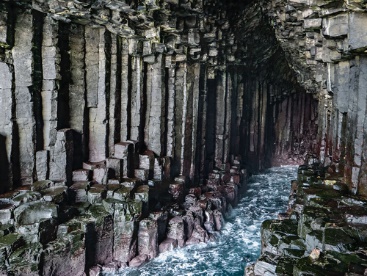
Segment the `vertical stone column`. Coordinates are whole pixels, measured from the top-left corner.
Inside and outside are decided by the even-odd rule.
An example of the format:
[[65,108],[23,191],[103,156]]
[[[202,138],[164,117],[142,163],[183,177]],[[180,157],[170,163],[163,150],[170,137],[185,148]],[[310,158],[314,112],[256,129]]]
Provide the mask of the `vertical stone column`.
[[[126,263],[136,256],[137,248],[137,237],[135,236],[138,230],[136,225],[137,223],[133,216],[134,214],[133,210],[141,211],[142,204],[134,202],[128,204],[124,202],[116,202],[110,204],[113,205],[114,230],[113,231],[114,235],[113,254],[114,260]],[[106,201],[104,204],[106,205]]]
[[98,103],[98,86],[99,64],[99,52],[100,32],[100,28],[93,28],[89,26],[85,26],[85,60],[86,76],[87,82],[86,81],[87,96],[86,94],[87,102],[87,108],[96,108]]
[[367,111],[367,95],[366,91],[367,83],[367,57],[362,56],[357,59],[358,65],[359,74],[358,83],[357,108],[356,113],[357,113],[356,136],[354,146],[354,150],[355,154],[354,159],[354,164],[360,168],[354,173],[358,173],[356,183],[358,183],[357,192],[362,195],[367,195],[367,143],[366,138],[367,134],[367,121],[366,117]]
[[[0,61],[0,118],[0,192],[3,193],[9,190],[13,187],[13,176],[12,161],[15,157],[13,153],[14,147],[13,139],[14,131],[14,126],[13,121],[14,117],[13,110],[14,101],[13,92],[13,65]],[[2,12],[0,19],[0,50],[9,51],[7,50],[3,50],[13,46],[14,27],[12,23],[13,12],[7,3],[1,3],[0,8]]]
[[58,45],[58,22],[53,20],[50,16],[46,16],[44,21],[43,30],[42,53],[43,77],[42,91],[41,93],[42,101],[43,129],[44,149],[49,150],[51,146],[55,144],[57,132],[57,111],[58,103],[57,105],[58,93],[58,83],[60,80],[60,75],[59,71],[60,65],[60,57]]
[[198,165],[197,169],[198,169],[197,175],[200,179],[204,178],[205,161],[206,143],[206,137],[207,133],[206,129],[207,119],[206,121],[207,109],[207,92],[206,65],[200,65],[201,69],[200,68],[199,89],[199,96],[198,117],[199,121],[198,128],[198,138],[199,140],[197,146],[197,159]]
[[[366,120],[367,114],[367,108],[365,107],[366,101],[366,92],[365,88],[367,87],[367,57],[360,57],[360,61],[359,84],[359,94],[360,94],[358,102],[362,105],[358,110],[358,125],[363,121],[362,132],[357,133],[357,137],[362,140],[362,145],[360,157],[361,159],[361,168],[359,172],[359,183],[357,193],[363,195],[367,195],[367,118]],[[363,109],[366,112],[363,116]],[[357,129],[360,129],[360,125]]]
[[187,67],[186,62],[180,62],[177,67],[175,77],[175,94],[174,117],[174,140],[175,138],[174,147],[174,163],[175,173],[182,174],[184,168],[183,164],[184,160],[184,146],[185,140],[186,122],[185,122],[187,110],[187,86],[186,88]]
[[[252,171],[256,171],[259,169],[258,162],[258,150],[259,132],[258,134],[259,126],[259,98],[260,96],[258,80],[256,79],[254,80],[247,80],[247,89],[246,93],[250,94],[247,99],[248,103],[247,108],[245,112],[249,114],[245,120],[247,121],[249,126],[249,130],[247,134],[249,139],[248,150],[246,156],[253,159],[250,165]],[[285,123],[285,119],[280,122]],[[284,128],[279,128],[282,129]]]
[[129,39],[125,38],[118,39],[121,46],[121,54],[120,58],[121,66],[121,113],[121,119],[120,140],[125,141],[130,139],[130,132],[131,116],[130,112],[131,108],[131,73],[130,62],[131,58],[129,56]]
[[[232,136],[233,141],[231,142],[231,146],[232,152],[235,156],[240,154],[241,129],[241,125],[243,110],[243,105],[244,85],[241,79],[240,81],[240,77],[238,74],[237,79],[237,84],[236,82],[237,90],[237,98],[235,99],[236,105],[236,114],[235,118],[235,122],[232,122],[232,126],[235,126],[235,129],[232,129],[232,133],[234,133],[233,138]],[[236,76],[238,73],[236,71]]]
[[140,221],[139,225],[138,236],[138,249],[139,255],[147,255],[148,259],[152,259],[156,257],[158,254],[158,227],[157,222],[149,218]]
[[[155,99],[153,99],[152,94],[153,92],[157,97],[158,91],[154,92],[153,88],[153,72],[154,68],[153,67],[154,63],[151,59],[148,63],[147,61],[147,57],[143,56],[144,65],[145,69],[143,73],[144,75],[143,93],[142,104],[144,111],[144,118],[140,118],[144,120],[144,125],[141,126],[144,128],[144,142],[148,145],[146,146],[150,149],[151,146],[154,146],[155,143],[150,141],[150,122],[151,118],[150,114],[152,109],[154,110],[151,105]],[[156,128],[159,129],[161,125],[157,125]],[[144,50],[143,53],[144,55]]]
[[226,76],[226,83],[225,104],[225,116],[224,121],[225,119],[224,125],[223,148],[224,146],[223,155],[223,162],[225,163],[229,161],[229,156],[231,147],[231,143],[235,142],[231,140],[231,135],[230,137],[231,132],[232,120],[232,106],[233,88],[232,77],[229,71],[227,69]]
[[[340,160],[341,156],[342,146],[342,140],[343,120],[343,115],[339,111],[334,109],[333,111],[332,109],[332,128],[333,134],[332,132],[333,137],[332,148],[332,153],[331,160]],[[320,102],[319,100],[320,105],[322,104],[321,100]]]
[[0,3],[0,8],[2,12],[2,15],[0,19],[0,41],[1,47],[7,48],[11,48],[13,46],[14,40],[13,36],[14,34],[14,27],[13,22],[14,14],[13,8],[6,2],[4,3]]
[[116,35],[111,34],[111,63],[109,86],[109,92],[108,121],[108,151],[111,156],[114,152],[114,146],[116,142],[119,142],[120,138],[120,132],[119,134],[120,126],[120,118],[121,114],[120,110],[121,102],[120,104],[121,98],[120,86],[121,84],[120,79],[121,75],[121,71],[120,61],[118,61],[118,55],[117,51],[119,50],[121,51],[120,45],[118,45],[118,40]]
[[142,97],[141,92],[142,94],[142,80],[143,78],[142,73],[142,69],[143,65],[142,62],[141,57],[133,56],[131,66],[132,66],[131,91],[131,115],[130,134],[130,138],[135,140],[139,140],[139,132],[141,111]]
[[[265,167],[264,161],[266,152],[265,151],[265,145],[266,139],[265,135],[267,120],[267,105],[268,93],[266,85],[266,83],[262,82],[261,87],[261,94],[259,110],[260,114],[259,120],[260,120],[259,130],[260,140],[259,150],[258,154],[259,158],[259,169],[264,169]],[[287,116],[288,123],[288,127],[291,128],[291,123],[293,115],[290,111]],[[288,137],[288,141],[292,140],[291,139],[292,132],[289,128]],[[291,105],[289,108],[291,109]],[[290,117],[289,115],[290,113],[291,115]]]
[[[356,117],[356,100],[357,102],[355,92],[359,88],[349,84],[351,83],[355,84],[356,68],[351,68],[349,61],[340,61],[339,63],[330,65],[329,74],[329,80],[333,93],[333,103],[340,114],[346,114],[346,125],[347,131],[341,136],[343,136],[345,151],[344,162],[344,174],[345,180],[351,190],[356,193],[357,192],[358,168],[354,166],[354,147],[357,118]],[[322,118],[324,132],[327,133],[327,118]],[[324,110],[323,116],[328,116]],[[322,157],[323,153],[320,149],[320,154]],[[352,67],[357,67],[354,63]],[[325,139],[325,135],[321,138]]]
[[12,94],[13,90],[13,76],[10,65],[0,61],[0,76],[2,76],[2,80],[0,82],[0,147],[0,192],[2,193],[7,191],[13,187],[12,178],[12,167],[11,167],[13,147],[13,113],[12,109],[13,103],[13,98]]
[[[291,142],[291,121],[290,117],[292,116],[292,108],[293,104],[291,99],[292,98],[288,97],[285,101],[285,108],[287,108],[283,111],[284,121],[284,127],[282,130],[281,139],[282,137],[282,142],[280,150],[281,150],[281,154],[286,154],[286,148],[290,146]],[[261,129],[261,124],[259,127],[259,132]],[[262,145],[259,145],[259,154],[260,152],[260,146]],[[261,116],[261,112],[259,115]],[[261,135],[260,138],[261,140]]]
[[73,131],[70,129],[62,129],[57,132],[57,137],[55,145],[52,147],[50,157],[50,180],[64,182],[68,185],[71,185],[72,181],[72,169],[74,152],[73,137]]
[[16,109],[15,118],[18,129],[18,135],[20,136],[14,139],[19,139],[19,152],[21,185],[27,185],[32,184],[35,165],[35,120],[33,110],[32,79],[33,61],[32,48],[33,28],[32,18],[32,14],[28,11],[18,14],[15,29],[15,43],[12,52],[14,62],[15,86],[15,101]]
[[172,157],[174,153],[175,141],[174,139],[175,135],[174,129],[175,125],[175,112],[174,114],[175,106],[175,96],[176,92],[175,85],[175,75],[176,71],[175,69],[175,65],[171,64],[171,56],[166,56],[166,65],[168,73],[168,76],[165,76],[168,78],[167,85],[168,90],[167,91],[168,96],[167,109],[168,107],[167,114],[167,143],[166,147],[167,153],[166,151],[167,156],[171,156]]
[[318,132],[319,132],[320,141],[318,147],[317,152],[319,152],[319,157],[321,162],[324,162],[328,154],[328,150],[327,140],[329,133],[330,125],[330,121],[328,118],[328,100],[326,95],[322,95],[319,100],[320,102],[319,109],[319,113],[322,118],[320,121]]
[[218,71],[217,76],[216,99],[216,127],[215,158],[215,163],[216,167],[221,168],[224,161],[224,140],[226,133],[225,134],[226,112],[226,106],[227,82],[226,71]]
[[86,141],[85,137],[87,128],[86,115],[86,97],[85,93],[86,89],[85,70],[85,47],[84,26],[77,24],[72,24],[70,28],[70,42],[69,40],[70,48],[70,71],[71,83],[69,87],[69,97],[70,119],[70,128],[74,129],[75,163],[75,167],[81,167],[87,153],[87,149],[85,146]]
[[151,65],[148,65],[148,71],[150,71],[150,78],[146,78],[152,83],[147,84],[147,108],[146,121],[145,140],[147,143],[148,149],[152,150],[156,155],[161,155],[161,145],[162,137],[164,130],[165,102],[165,88],[163,82],[164,75],[164,71],[162,55],[160,54],[156,57],[156,62]]
[[[318,136],[321,140],[319,143],[321,144],[326,131],[327,131],[323,120],[321,120],[321,114],[325,114],[326,110],[325,110],[328,106],[331,110],[332,114],[332,120],[331,125],[334,138],[332,146],[332,161],[340,160],[339,165],[339,169],[344,170],[344,164],[344,160],[343,140],[343,124],[345,116],[337,109],[333,108],[334,104],[334,98],[326,93],[333,92],[335,69],[335,65],[332,63],[327,63],[327,91],[319,96],[318,113],[320,117],[318,121]],[[322,156],[322,152],[320,152],[320,156]]]
[[[109,41],[107,41],[110,35],[105,28],[93,29],[86,28],[86,44],[90,46],[87,49],[86,61],[87,69],[87,100],[89,108],[89,160],[92,162],[97,162],[106,159],[107,145],[108,136],[107,131],[108,120],[107,115],[107,100],[109,91],[105,86],[110,83],[108,78],[110,68],[108,68],[110,57],[105,54],[108,53]],[[95,44],[99,47],[92,46],[89,44]],[[98,70],[96,75],[95,70]]]
[[43,128],[44,126],[43,122],[42,109],[42,96],[41,94],[43,82],[43,64],[42,51],[43,29],[45,15],[39,11],[33,10],[32,13],[33,30],[32,49],[33,59],[32,82],[32,90],[31,90],[33,106],[33,115],[35,119],[35,138],[34,145],[36,151],[44,149],[43,132]]
[[349,60],[349,67],[350,73],[348,87],[349,87],[348,96],[348,112],[349,116],[348,129],[350,133],[349,138],[350,147],[353,154],[350,160],[350,165],[352,166],[351,177],[351,189],[352,193],[358,193],[359,178],[361,166],[362,153],[364,130],[364,125],[366,105],[366,75],[363,67],[366,67],[366,62],[358,56],[354,60]]
[[188,112],[185,120],[186,124],[186,130],[185,145],[186,157],[185,164],[189,164],[186,169],[188,170],[185,174],[189,175],[192,180],[195,174],[195,168],[196,164],[195,159],[196,152],[199,141],[197,140],[198,136],[198,131],[199,111],[200,84],[200,66],[199,62],[194,64],[189,66],[187,76],[187,90],[189,99],[187,108]]
[[[131,111],[130,134],[130,139],[135,140],[139,140],[140,125],[142,113],[142,104],[143,82],[143,64],[141,56],[136,55],[131,57],[131,71],[132,69],[131,76]],[[137,44],[137,41],[132,42]],[[132,41],[130,39],[130,44]]]

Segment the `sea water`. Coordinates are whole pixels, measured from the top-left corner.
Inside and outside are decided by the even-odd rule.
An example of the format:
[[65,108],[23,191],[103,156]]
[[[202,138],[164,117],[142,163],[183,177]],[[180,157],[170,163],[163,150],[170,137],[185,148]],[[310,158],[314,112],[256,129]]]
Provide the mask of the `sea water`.
[[262,173],[251,177],[248,182],[245,193],[239,203],[233,210],[231,218],[227,220],[225,225],[216,242],[212,242],[204,244],[193,245],[163,253],[143,266],[134,269],[128,268],[117,275],[133,276],[138,275],[155,275],[166,276],[189,275],[196,276],[200,275],[217,276],[223,275],[240,276],[244,276],[244,269],[247,264],[256,261],[260,254],[261,241],[260,240],[260,230],[261,224],[264,220],[277,218],[277,213],[286,211],[290,189],[290,181],[296,177],[297,167],[286,166],[269,169]]

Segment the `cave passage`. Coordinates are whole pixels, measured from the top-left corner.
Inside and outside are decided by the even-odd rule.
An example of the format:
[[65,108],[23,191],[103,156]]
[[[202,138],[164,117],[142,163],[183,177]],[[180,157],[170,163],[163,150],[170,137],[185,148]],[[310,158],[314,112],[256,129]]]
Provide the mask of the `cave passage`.
[[[90,0],[38,0],[0,1],[0,251],[5,252],[0,260],[0,275],[96,275],[137,267],[162,254],[157,260],[167,257],[166,250],[208,242],[213,232],[232,231],[241,217],[242,208],[250,208],[253,200],[264,200],[267,195],[289,189],[275,189],[268,192],[255,191],[248,203],[237,208],[238,216],[225,226],[224,217],[238,203],[240,192],[249,176],[274,166],[310,164],[300,175],[302,182],[313,181],[343,184],[345,192],[358,196],[367,196],[367,56],[367,6],[363,1],[295,0]],[[365,223],[365,216],[355,218],[351,219]],[[203,246],[204,252],[214,245]]]
[[[0,223],[4,228],[0,233],[0,243],[7,256],[0,260],[0,274],[29,275],[93,275],[124,270],[128,267],[137,267],[173,248],[208,242],[213,233],[220,233],[225,224],[224,217],[237,203],[248,176],[275,165],[302,163],[306,155],[315,149],[318,104],[316,96],[299,84],[297,75],[288,60],[287,52],[281,47],[271,23],[271,15],[254,1],[243,2],[210,0],[128,1],[0,1],[0,193]],[[234,218],[226,227],[229,234],[237,223]]]

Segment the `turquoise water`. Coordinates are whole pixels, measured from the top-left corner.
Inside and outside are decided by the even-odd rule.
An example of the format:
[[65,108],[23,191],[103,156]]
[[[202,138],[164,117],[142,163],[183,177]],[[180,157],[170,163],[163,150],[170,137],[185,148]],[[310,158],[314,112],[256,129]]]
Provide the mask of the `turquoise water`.
[[247,264],[255,261],[258,257],[260,253],[260,229],[262,221],[269,219],[276,218],[278,213],[286,211],[290,189],[290,181],[296,178],[297,167],[284,166],[272,168],[259,175],[252,176],[249,180],[245,193],[238,205],[233,211],[231,218],[227,221],[221,234],[216,242],[185,247],[161,254],[150,262],[137,269],[125,269],[117,275],[133,276],[138,275],[156,275],[165,276],[190,275],[194,276],[201,275],[220,276],[224,275],[239,276],[244,276],[244,269]]

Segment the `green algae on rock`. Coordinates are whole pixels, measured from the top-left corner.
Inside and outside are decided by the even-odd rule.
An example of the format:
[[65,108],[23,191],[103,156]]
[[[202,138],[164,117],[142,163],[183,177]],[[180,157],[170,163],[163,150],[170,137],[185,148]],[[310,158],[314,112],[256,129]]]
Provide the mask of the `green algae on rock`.
[[[295,196],[296,202],[289,205],[288,216],[294,219],[272,220],[264,221],[262,225],[262,248],[261,255],[257,262],[246,270],[248,276],[255,275],[280,275],[344,275],[349,272],[353,275],[364,275],[367,271],[367,261],[366,224],[364,220],[367,210],[364,198],[333,188],[335,184],[329,185],[323,181],[315,183],[313,179],[309,179],[307,185],[303,185],[306,179],[299,177],[303,182],[298,184],[298,188],[294,189],[294,181],[292,187],[290,203]],[[312,168],[305,169],[305,165],[299,168],[299,174],[312,174]]]

